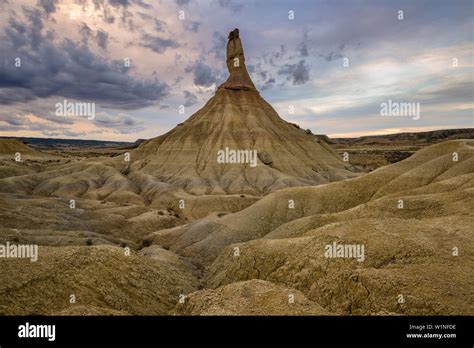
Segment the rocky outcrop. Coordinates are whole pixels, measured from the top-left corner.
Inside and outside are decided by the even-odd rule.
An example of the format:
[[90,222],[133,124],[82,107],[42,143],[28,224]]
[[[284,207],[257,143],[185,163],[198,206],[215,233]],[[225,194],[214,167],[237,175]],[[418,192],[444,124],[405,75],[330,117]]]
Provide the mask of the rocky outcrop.
[[257,90],[250,77],[246,68],[243,47],[239,35],[239,29],[235,29],[229,33],[227,47],[227,59],[226,61],[228,69],[230,75],[226,82],[219,87],[222,88],[237,90],[257,91]]
[[[156,180],[165,182],[195,195],[246,194],[261,196],[286,187],[316,185],[349,178],[356,175],[327,144],[319,144],[313,136],[282,119],[271,106],[260,96],[249,75],[245,65],[245,57],[239,32],[237,28],[230,33],[227,48],[227,65],[230,77],[218,89],[216,93],[205,105],[182,124],[164,135],[149,140],[140,145],[131,155],[130,171],[153,176]],[[237,151],[255,151],[258,157],[255,164],[243,161],[219,163],[217,159],[218,152],[226,149]]]

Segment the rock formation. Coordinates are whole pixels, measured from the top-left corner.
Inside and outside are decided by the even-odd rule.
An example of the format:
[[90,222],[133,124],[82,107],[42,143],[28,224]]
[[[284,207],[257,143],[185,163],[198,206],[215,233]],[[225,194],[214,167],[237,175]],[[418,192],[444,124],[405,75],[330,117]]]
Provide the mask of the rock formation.
[[243,49],[239,34],[239,28],[229,33],[227,48],[227,59],[226,61],[229,73],[229,77],[225,83],[220,86],[220,88],[239,90],[257,91],[249,75],[245,65],[245,58]]
[[[243,48],[237,29],[229,35],[227,51],[228,78],[201,110],[170,132],[123,151],[119,156],[72,156],[66,153],[35,150],[16,140],[0,139],[0,245],[38,245],[37,261],[0,255],[0,315],[388,315],[473,315],[474,219],[474,139],[455,139],[426,147],[404,160],[347,180],[354,175],[330,148],[321,135],[317,137],[281,119],[255,88],[246,69]],[[326,256],[325,249],[334,244],[364,247],[362,258]],[[456,134],[440,130],[435,137],[470,137],[471,131]],[[72,293],[77,297],[77,303],[68,302]],[[419,135],[403,135],[408,140]],[[217,160],[224,150],[224,161]]]
[[[244,53],[238,29],[234,29],[229,35],[227,46],[227,65],[229,72],[229,77],[217,90],[216,94],[198,111],[182,124],[164,135],[149,140],[139,146],[132,154],[131,171],[151,175],[158,180],[176,186],[196,195],[213,194],[251,194],[260,196],[284,187],[314,185],[345,179],[354,175],[331,148],[311,135],[280,118],[273,108],[260,95],[246,70]],[[246,163],[217,163],[217,152],[226,148],[238,151],[256,151],[259,159],[257,165],[253,167]]]

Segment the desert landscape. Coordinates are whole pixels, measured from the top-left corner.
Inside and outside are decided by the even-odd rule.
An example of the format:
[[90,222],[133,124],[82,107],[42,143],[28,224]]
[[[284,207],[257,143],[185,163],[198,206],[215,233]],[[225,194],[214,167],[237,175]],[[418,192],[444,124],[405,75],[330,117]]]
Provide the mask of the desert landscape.
[[[239,31],[235,29],[228,35],[226,57],[228,78],[202,108],[165,134],[132,143],[87,143],[53,140],[43,141],[6,137],[0,138],[0,242],[6,246],[1,264],[0,311],[2,315],[408,315],[474,315],[474,128],[468,128],[350,138],[333,138],[315,134],[281,118],[256,88],[248,72]],[[12,245],[38,245],[36,258],[7,258]]]

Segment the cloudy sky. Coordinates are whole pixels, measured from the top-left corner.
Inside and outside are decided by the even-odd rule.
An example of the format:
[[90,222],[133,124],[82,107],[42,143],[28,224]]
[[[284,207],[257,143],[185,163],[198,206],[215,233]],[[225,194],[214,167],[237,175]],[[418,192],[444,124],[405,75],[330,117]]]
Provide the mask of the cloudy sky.
[[[250,75],[263,96],[284,119],[310,129],[315,133],[333,136],[352,136],[449,128],[474,127],[474,91],[473,0],[406,0],[302,1],[173,0],[0,0],[0,135],[133,141],[139,138],[150,138],[166,132],[201,108],[227,76],[225,61],[226,36],[230,30],[239,27]],[[420,103],[421,114],[418,120],[408,117],[382,117],[380,104],[388,101]],[[96,116],[92,121],[85,117],[56,115],[56,104],[65,101],[94,103]],[[184,115],[179,112],[180,105],[184,105]]]

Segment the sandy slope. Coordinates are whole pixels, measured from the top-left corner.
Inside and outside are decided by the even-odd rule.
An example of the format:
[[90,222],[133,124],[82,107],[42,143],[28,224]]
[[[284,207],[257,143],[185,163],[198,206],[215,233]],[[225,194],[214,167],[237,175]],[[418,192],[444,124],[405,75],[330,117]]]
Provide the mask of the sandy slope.
[[[126,256],[122,248],[110,246],[94,246],[90,247],[40,247],[40,257],[36,263],[29,260],[2,260],[2,282],[0,282],[0,313],[21,315],[32,314],[75,313],[74,306],[99,307],[99,312],[106,314],[113,314],[119,311],[134,315],[169,314],[179,300],[179,294],[197,290],[198,282],[191,269],[183,271],[187,266],[173,267],[171,262],[164,263],[148,257],[144,257],[132,252],[130,256]],[[75,294],[76,304],[70,304],[70,294]]]
[[[431,146],[400,162],[353,179],[317,186],[284,189],[268,195],[236,213],[220,212],[192,221],[173,208],[161,209],[148,205],[97,200],[97,191],[107,187],[107,183],[94,184],[94,179],[87,179],[87,172],[94,177],[114,173],[114,158],[109,165],[99,161],[50,164],[55,175],[41,167],[24,176],[9,176],[0,180],[1,242],[34,243],[41,245],[39,261],[3,259],[0,293],[0,310],[6,314],[44,314],[79,315],[173,314],[267,314],[271,315],[322,314],[473,314],[474,244],[472,233],[474,222],[474,142],[470,140],[455,140]],[[55,185],[48,180],[59,180],[63,174],[74,188],[74,180],[88,181],[89,189],[76,202],[76,209],[70,209],[68,197],[54,197],[50,189],[64,190],[62,180]],[[324,255],[325,246],[333,243],[365,245],[365,258],[362,263],[353,258],[328,259]],[[229,201],[246,200],[253,196],[201,196],[212,209],[218,209],[224,197]],[[156,188],[152,176],[141,177],[138,196],[145,197]],[[129,193],[130,185],[118,185],[112,192]],[[67,302],[71,293],[78,294],[79,301],[73,306]],[[124,256],[124,246],[131,247],[132,256]],[[288,294],[296,296],[291,307],[288,302]],[[179,303],[179,294],[188,296],[183,304]],[[453,256],[453,247],[459,248],[459,256]],[[288,207],[288,200],[294,200],[294,209]],[[453,151],[458,154],[458,161],[452,161]],[[398,208],[400,198],[405,206]],[[403,296],[404,302],[399,304],[399,296]]]
[[[205,286],[212,289],[242,281],[261,279],[300,290],[308,299],[321,305],[332,313],[347,314],[474,314],[473,270],[474,266],[474,239],[472,234],[474,223],[474,141],[457,140],[438,144],[421,151],[411,158],[355,179],[321,186],[285,189],[269,195],[243,211],[220,218],[212,217],[179,227],[152,233],[153,243],[161,244],[180,254],[199,259],[210,266],[205,279]],[[345,244],[360,244],[365,246],[366,254],[363,263],[353,259],[329,259],[324,256],[325,246],[334,242]],[[288,198],[297,201],[296,209],[288,209]],[[452,160],[452,152],[460,154],[457,163]],[[453,247],[459,248],[459,256],[453,256]],[[398,303],[399,294],[403,296],[405,303]],[[400,198],[404,204],[403,210],[398,208]],[[235,248],[239,248],[239,256],[235,255]]]

